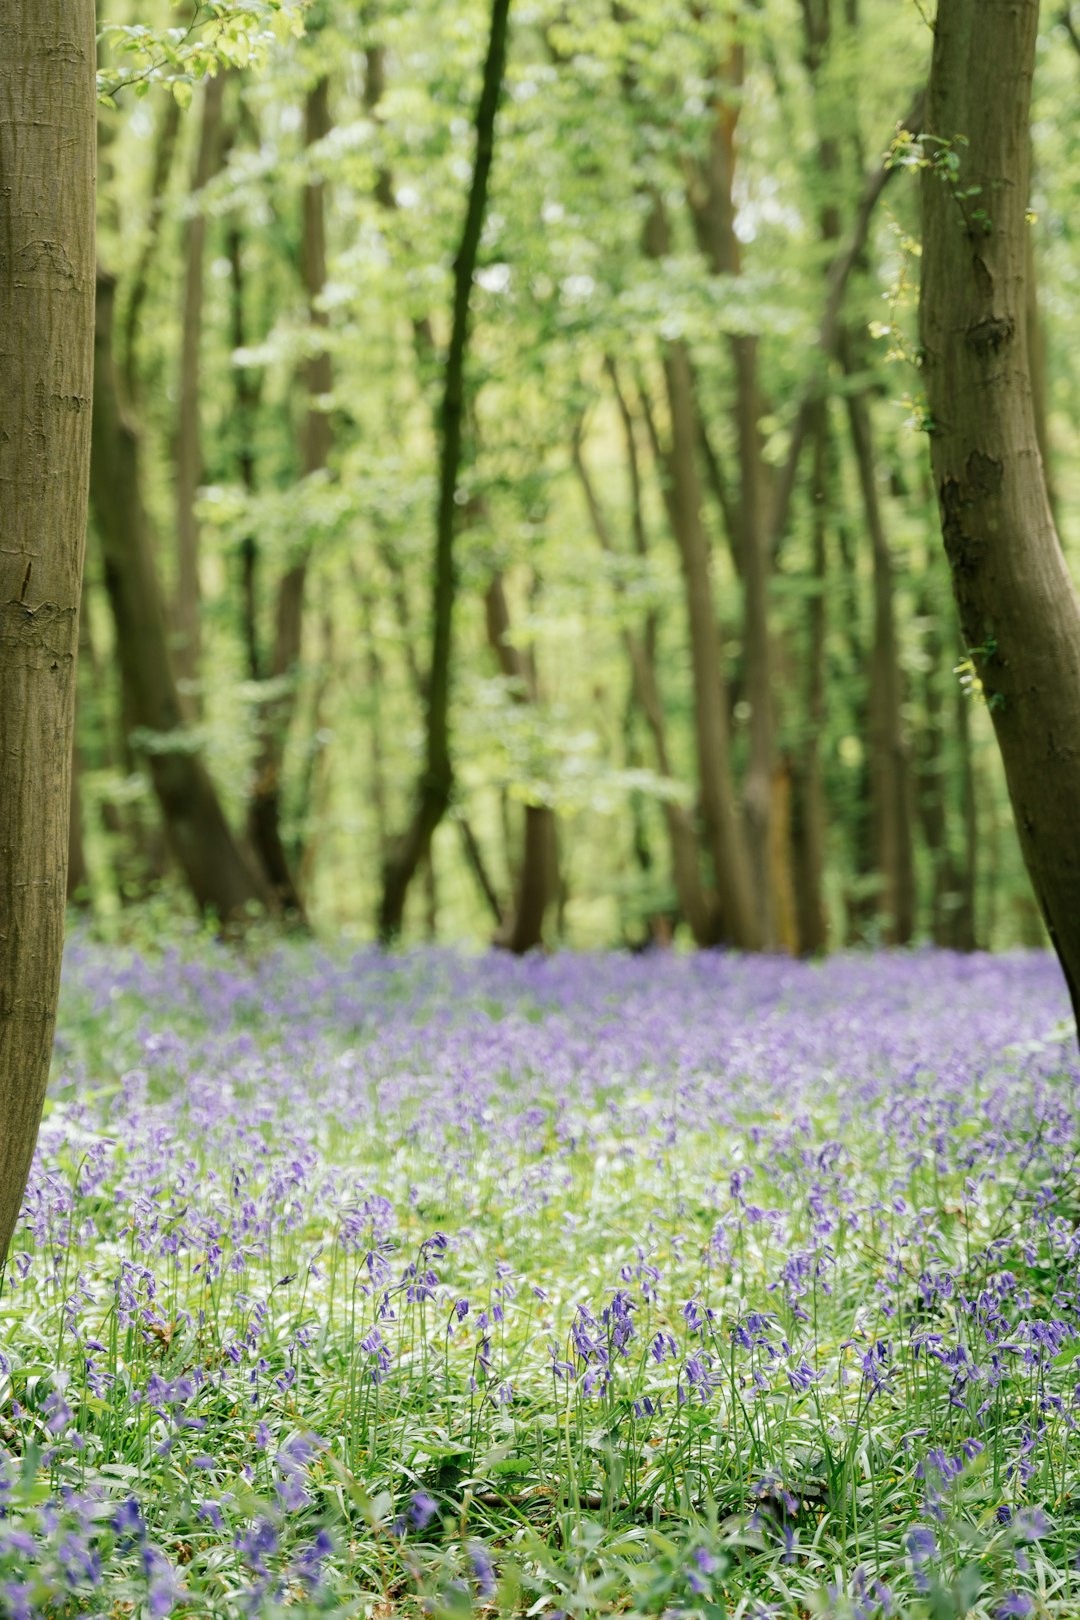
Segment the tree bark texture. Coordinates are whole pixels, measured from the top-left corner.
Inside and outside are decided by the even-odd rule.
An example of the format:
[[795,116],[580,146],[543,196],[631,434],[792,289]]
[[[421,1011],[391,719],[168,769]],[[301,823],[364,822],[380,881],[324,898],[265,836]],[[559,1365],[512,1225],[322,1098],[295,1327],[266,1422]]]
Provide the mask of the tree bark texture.
[[185,732],[181,702],[168,653],[163,603],[153,564],[147,519],[142,499],[137,439],[120,408],[113,352],[114,282],[104,274],[98,276],[90,503],[104,559],[104,575],[115,624],[117,649],[129,722],[144,734],[138,742],[162,810],[168,841],[200,910],[215,913],[224,925],[238,923],[267,897],[233,838],[206,767]]
[[31,1166],[49,1070],[63,948],[78,627],[87,501],[93,354],[95,155],[95,21],[93,0],[0,0],[0,342],[5,380],[0,395],[0,1051],[0,1270],[4,1265]]
[[454,295],[450,342],[446,358],[441,422],[440,464],[433,577],[432,653],[427,690],[425,763],[416,786],[414,812],[385,865],[377,931],[385,944],[400,935],[409,886],[449,805],[453,786],[449,725],[452,631],[457,582],[454,542],[457,525],[457,487],[462,455],[470,299],[485,214],[494,147],[495,125],[505,66],[510,0],[493,0],[489,41],[476,117],[476,144],[473,172],[461,241],[454,267]]
[[1038,446],[1030,380],[1027,331],[1029,116],[1039,10],[1038,0],[940,0],[934,39],[924,150],[929,165],[922,174],[923,250],[920,316],[927,395],[932,418],[931,455],[945,545],[964,636],[980,676],[1002,756],[1023,856],[1051,938],[1064,970],[1075,1011],[1080,1012],[1080,605],[1055,530]]

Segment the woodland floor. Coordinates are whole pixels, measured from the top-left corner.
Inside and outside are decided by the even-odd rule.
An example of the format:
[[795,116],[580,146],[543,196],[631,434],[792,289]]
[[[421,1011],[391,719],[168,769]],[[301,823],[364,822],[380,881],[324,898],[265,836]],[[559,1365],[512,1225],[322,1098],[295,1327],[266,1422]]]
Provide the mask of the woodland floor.
[[54,1082],[0,1317],[0,1613],[7,1615],[488,1615],[906,1616],[1074,1615],[1080,1611],[1080,1448],[1076,1435],[1080,1317],[1079,1067],[1059,971],[1047,956],[847,955],[816,965],[715,956],[472,958],[425,950],[394,959],[290,945],[248,960],[201,941],[144,954],[76,937],[69,947]]

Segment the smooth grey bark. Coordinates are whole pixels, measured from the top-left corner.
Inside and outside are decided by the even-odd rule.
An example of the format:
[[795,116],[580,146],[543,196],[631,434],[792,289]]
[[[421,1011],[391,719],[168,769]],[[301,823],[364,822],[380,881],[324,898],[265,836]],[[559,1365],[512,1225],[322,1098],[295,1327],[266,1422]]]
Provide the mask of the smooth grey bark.
[[94,323],[95,199],[95,21],[93,0],[0,0],[0,343],[4,352],[4,386],[0,393],[0,815],[0,1273],[15,1229],[34,1150],[49,1070],[63,950],[78,627],[88,490]]
[[923,146],[928,165],[922,175],[923,250],[920,319],[927,396],[931,417],[931,456],[945,547],[964,636],[982,681],[1005,768],[1022,853],[1052,942],[1062,964],[1075,1011],[1080,1013],[1080,604],[1055,530],[1037,438],[1027,338],[1029,119],[1039,13],[1038,0],[939,0]]

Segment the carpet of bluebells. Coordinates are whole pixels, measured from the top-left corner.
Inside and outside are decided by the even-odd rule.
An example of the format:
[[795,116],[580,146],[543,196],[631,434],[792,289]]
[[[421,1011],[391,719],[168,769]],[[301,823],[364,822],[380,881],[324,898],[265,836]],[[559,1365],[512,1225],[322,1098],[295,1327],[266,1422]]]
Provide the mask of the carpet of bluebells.
[[0,1303],[0,1613],[4,1616],[464,1616],[937,1617],[1080,1614],[1080,1072],[1060,972],[1047,956],[848,955],[817,965],[716,955],[465,957],[431,950],[394,958],[289,945],[245,955],[200,940],[137,952],[79,937],[69,946],[53,1082],[31,1183]]

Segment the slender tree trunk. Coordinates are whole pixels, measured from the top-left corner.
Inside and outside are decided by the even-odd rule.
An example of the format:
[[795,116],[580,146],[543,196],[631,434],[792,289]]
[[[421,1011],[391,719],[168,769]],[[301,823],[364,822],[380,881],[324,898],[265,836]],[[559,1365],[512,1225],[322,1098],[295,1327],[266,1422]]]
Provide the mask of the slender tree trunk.
[[[765,475],[759,426],[760,412],[757,335],[745,332],[728,338],[735,381],[735,419],[740,477],[738,552],[744,589],[744,656],[750,717],[749,757],[743,789],[748,851],[752,869],[757,936],[764,947],[771,950],[777,942],[777,905],[772,834],[774,778],[776,774],[774,698],[772,688],[772,652],[768,615],[770,548],[765,507]],[[735,230],[734,184],[736,159],[735,136],[745,67],[743,46],[734,45],[716,74],[712,132],[707,165],[689,190],[700,245],[713,274],[735,276],[741,273],[741,249]]]
[[[528,804],[524,805],[524,837],[512,915],[497,940],[515,954],[524,954],[542,944],[545,917],[558,892],[559,882],[554,811],[545,805]],[[535,705],[539,697],[536,669],[531,658],[523,653],[511,642],[509,611],[501,576],[496,574],[490,583],[485,598],[485,613],[489,645],[497,657],[502,674],[516,683],[515,697],[518,702]]]
[[153,564],[140,483],[137,440],[120,409],[112,348],[114,285],[110,277],[98,275],[91,494],[94,522],[103,550],[105,579],[116,628],[116,646],[124,687],[126,708],[160,803],[169,843],[200,909],[215,913],[224,924],[236,924],[265,900],[264,892],[232,837],[207,770],[185,734],[182,708],[167,650],[164,611]]
[[807,677],[805,706],[806,733],[794,765],[792,831],[794,853],[795,895],[799,948],[802,955],[821,955],[828,942],[823,893],[826,817],[820,742],[825,723],[825,648],[827,625],[827,557],[826,540],[829,506],[828,460],[828,408],[823,400],[816,407],[812,432],[814,444],[811,594],[808,613]]
[[457,493],[466,397],[465,362],[467,356],[470,300],[484,218],[494,146],[495,119],[503,82],[510,0],[493,0],[489,42],[476,118],[476,152],[464,227],[454,269],[454,301],[450,343],[446,362],[441,424],[440,468],[433,575],[433,645],[427,692],[426,759],[417,787],[411,821],[385,865],[378,923],[380,939],[387,944],[400,935],[409,886],[449,805],[453,783],[449,722],[453,614],[457,585],[454,539],[457,525]]
[[667,506],[680,553],[687,606],[694,691],[694,715],[703,823],[715,878],[723,937],[738,948],[757,949],[761,942],[752,868],[732,780],[728,726],[729,703],[721,656],[720,637],[712,591],[709,547],[701,517],[700,488],[696,464],[696,416],[688,357],[681,342],[670,346],[663,361],[671,420],[671,442],[665,460]]
[[[237,457],[242,486],[247,497],[253,496],[256,488],[256,470],[254,443],[257,409],[260,390],[249,368],[233,364],[234,418],[238,442]],[[241,583],[240,629],[245,650],[248,679],[258,681],[261,677],[257,606],[258,549],[255,535],[249,530],[240,541],[239,552]],[[243,262],[244,240],[239,224],[235,221],[227,232],[231,290],[231,323],[230,338],[234,354],[244,349],[248,339],[246,315],[246,281]]]
[[313,829],[320,815],[325,814],[332,795],[332,752],[328,744],[328,706],[333,672],[336,666],[333,603],[329,582],[324,575],[321,584],[320,620],[321,648],[317,677],[311,705],[310,737],[298,795],[297,824],[306,831],[291,853],[291,865],[296,871],[300,896],[310,893],[313,884],[316,858],[321,841]]
[[69,903],[85,908],[90,905],[89,874],[85,852],[81,781],[81,763],[78,736],[78,698],[76,695],[76,717],[73,728],[70,780],[68,857],[66,896]]
[[[741,949],[758,949],[761,943],[752,864],[734,788],[730,760],[729,701],[722,660],[719,626],[712,594],[710,549],[702,518],[701,489],[697,466],[698,420],[690,361],[684,342],[677,341],[665,346],[663,366],[670,419],[670,443],[664,448],[651,421],[650,431],[663,476],[665,505],[679,551],[686,598],[694,694],[694,716],[702,818],[706,845],[714,869],[720,937]],[[662,199],[656,194],[645,228],[644,245],[648,258],[661,259],[670,252],[670,227]]]
[[[875,863],[882,882],[880,905],[887,942],[906,945],[914,935],[915,885],[912,827],[912,789],[909,759],[902,718],[902,683],[895,620],[893,567],[880,506],[869,409],[864,393],[850,393],[846,401],[873,562],[874,629],[870,665],[869,730],[872,835]],[[855,369],[846,341],[842,347],[844,369],[850,378]]]
[[[295,678],[301,655],[304,593],[310,553],[306,543],[280,581],[277,596],[274,635],[269,674],[279,694],[263,705],[249,814],[250,839],[285,918],[301,925],[306,922],[303,904],[291,871],[281,832],[282,789],[281,782],[285,741],[295,702],[294,689],[280,687]],[[331,425],[323,401],[332,388],[332,366],[328,349],[322,347],[305,362],[305,381],[308,399],[301,449],[302,470],[305,478],[322,471],[327,466],[332,440]],[[317,333],[327,328],[327,316],[318,305],[326,282],[325,186],[320,177],[305,183],[303,195],[303,236],[302,271],[309,304],[309,321]],[[305,145],[309,148],[326,137],[331,128],[328,79],[321,77],[308,93],[305,114]]]
[[[666,798],[661,802],[671,855],[672,879],[681,913],[698,947],[716,944],[716,920],[702,884],[700,850],[693,818],[684,805]],[[656,614],[650,614],[641,634],[624,628],[623,641],[630,667],[633,694],[651,735],[658,774],[667,781],[675,781],[667,740],[667,729],[655,660]],[[647,553],[642,496],[633,420],[613,364],[608,364],[623,424],[630,477],[633,521],[637,552],[644,557]],[[609,554],[615,550],[606,516],[601,507],[585,463],[579,434],[573,442],[573,457],[593,527],[602,548]]]
[[0,752],[0,1272],[4,1266],[31,1166],[49,1070],[63,948],[78,625],[86,516],[93,357],[95,114],[95,22],[93,0],[0,0],[0,329],[6,379],[0,398],[0,722],[4,742]]
[[[1080,1009],[1080,604],[1054,526],[1035,429],[1025,315],[1028,267],[1029,115],[1039,13],[1038,0],[940,0],[934,37],[925,149],[931,165],[922,176],[923,240],[921,326],[927,394],[932,417],[931,452],[944,538],[965,640],[976,662],[1001,752],[1023,856],[1078,1016]],[[959,165],[954,171],[940,160],[943,152]]]
[[[184,247],[184,279],[179,377],[179,401],[176,441],[176,527],[177,571],[174,663],[181,691],[197,709],[196,690],[199,671],[201,636],[200,622],[199,531],[195,508],[202,472],[200,420],[200,356],[204,294],[204,266],[207,225],[204,213],[198,209],[187,222]],[[196,201],[219,167],[223,150],[222,117],[225,77],[221,72],[205,81],[198,148],[192,181],[192,196]]]
[[974,951],[979,947],[976,923],[976,905],[979,845],[977,800],[970,730],[969,697],[958,684],[955,695],[957,735],[960,751],[960,805],[964,839],[962,860],[957,873],[959,900],[956,921],[956,945],[959,950]]
[[180,107],[174,97],[166,96],[156,136],[150,188],[149,208],[145,234],[131,282],[122,328],[120,367],[128,403],[133,404],[139,396],[138,360],[142,313],[150,286],[153,263],[160,243],[162,219],[166,195],[174,161],[180,124]]
[[943,642],[935,617],[932,574],[926,574],[920,596],[919,615],[928,625],[923,644],[925,664],[922,681],[923,721],[918,737],[916,786],[918,815],[932,871],[931,934],[935,944],[946,948],[955,946],[955,926],[960,898],[957,887],[957,875],[950,846],[944,715],[944,707],[940,684],[942,678]]

